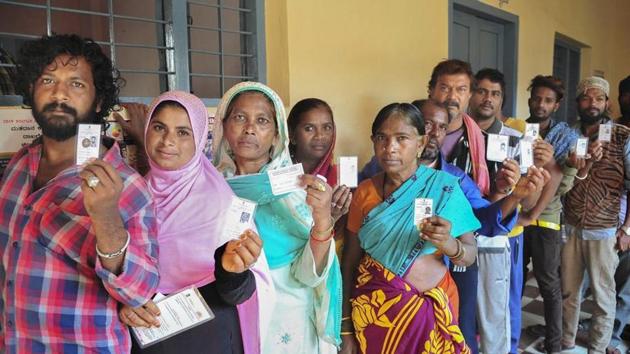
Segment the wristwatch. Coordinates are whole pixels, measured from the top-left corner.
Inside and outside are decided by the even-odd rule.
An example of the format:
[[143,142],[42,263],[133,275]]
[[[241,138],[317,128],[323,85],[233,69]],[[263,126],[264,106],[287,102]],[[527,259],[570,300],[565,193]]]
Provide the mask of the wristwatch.
[[620,227],[620,231],[621,229],[625,234],[626,236],[630,236],[630,226],[625,226]]

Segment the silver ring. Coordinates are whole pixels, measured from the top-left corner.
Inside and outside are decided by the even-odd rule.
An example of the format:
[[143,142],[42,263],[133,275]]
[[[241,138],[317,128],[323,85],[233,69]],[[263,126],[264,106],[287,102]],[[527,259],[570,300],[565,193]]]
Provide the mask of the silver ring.
[[100,182],[100,179],[96,176],[94,175],[90,175],[87,180],[87,184],[90,188],[94,189]]

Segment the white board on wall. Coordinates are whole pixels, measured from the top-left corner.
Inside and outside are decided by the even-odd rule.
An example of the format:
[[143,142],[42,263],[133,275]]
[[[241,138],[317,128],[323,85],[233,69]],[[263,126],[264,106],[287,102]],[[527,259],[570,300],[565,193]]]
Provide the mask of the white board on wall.
[[14,107],[0,107],[0,154],[11,154],[19,150],[24,146],[29,144],[36,138],[41,135],[41,129],[34,120],[29,109],[25,109]]

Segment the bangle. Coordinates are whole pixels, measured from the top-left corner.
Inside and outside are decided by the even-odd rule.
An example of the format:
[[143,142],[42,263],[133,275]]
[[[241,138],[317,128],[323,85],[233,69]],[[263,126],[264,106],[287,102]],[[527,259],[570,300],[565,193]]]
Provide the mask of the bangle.
[[577,174],[576,173],[575,178],[577,178],[579,180],[583,180],[587,178],[588,177],[588,173],[586,173],[586,175],[582,177],[581,177]]
[[129,245],[130,241],[130,235],[128,231],[126,231],[127,237],[126,241],[123,247],[117,251],[116,251],[112,253],[104,253],[99,250],[98,245],[95,245],[95,247],[97,255],[101,257],[106,259],[110,259],[115,258],[121,256],[125,252]]
[[454,261],[457,262],[463,260],[466,254],[466,249],[462,242],[460,240],[461,248],[461,254],[451,259]]
[[[311,229],[311,233],[310,231],[311,236],[310,238],[316,241],[321,242],[326,242],[330,240],[334,235],[333,229],[335,224],[331,216],[331,226],[327,229],[324,231],[313,231],[314,225]],[[323,239],[319,239],[321,238],[314,237],[314,235],[320,236],[324,236],[325,238]]]
[[329,236],[324,239],[319,239],[315,237],[313,237],[312,232],[310,238],[310,239],[317,242],[326,242],[330,240],[334,237],[334,232],[330,232]]
[[347,317],[342,317],[342,321],[349,320],[351,320],[351,317],[349,316],[345,316]]
[[356,333],[349,331],[344,331],[340,332],[340,335],[344,336],[345,335],[353,335]]
[[458,261],[462,259],[464,254],[465,254],[465,248],[462,243],[459,239],[455,239],[455,240],[457,244],[457,250],[455,254],[451,256],[450,255],[448,256],[451,260],[456,261]]

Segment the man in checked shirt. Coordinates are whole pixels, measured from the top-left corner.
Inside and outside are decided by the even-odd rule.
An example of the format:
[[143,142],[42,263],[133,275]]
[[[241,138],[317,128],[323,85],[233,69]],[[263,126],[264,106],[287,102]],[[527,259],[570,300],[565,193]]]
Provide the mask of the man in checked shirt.
[[154,207],[144,179],[123,162],[119,148],[113,141],[104,140],[100,150],[100,158],[81,166],[75,165],[77,123],[102,123],[112,106],[116,103],[121,81],[116,70],[97,44],[74,35],[52,35],[26,43],[21,51],[18,64],[19,86],[26,103],[31,105],[33,115],[42,129],[42,136],[15,154],[4,173],[0,187],[0,352],[15,353],[97,352],[101,353],[128,352],[130,348],[129,332],[117,317],[118,302],[134,307],[144,304],[154,292],[158,282]]

